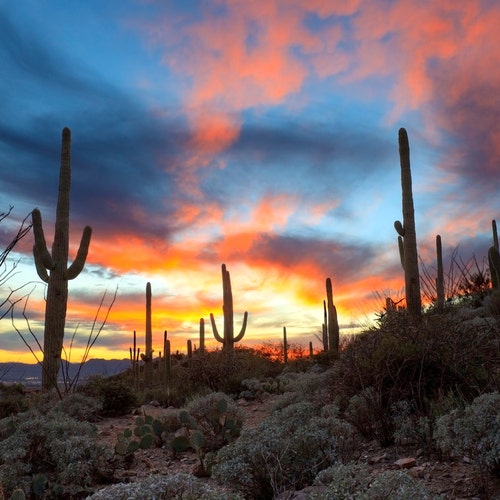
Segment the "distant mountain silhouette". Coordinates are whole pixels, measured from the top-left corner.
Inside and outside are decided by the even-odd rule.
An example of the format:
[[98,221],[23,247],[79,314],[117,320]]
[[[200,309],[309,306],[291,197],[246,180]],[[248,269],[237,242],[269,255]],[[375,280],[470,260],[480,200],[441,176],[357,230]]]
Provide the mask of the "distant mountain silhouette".
[[[42,370],[40,364],[34,364],[11,362],[0,363],[0,382],[11,383],[21,383],[28,386],[37,386],[41,384],[41,376]],[[95,359],[91,359],[84,364],[80,372],[79,382],[81,382],[91,375],[98,375],[109,376],[117,374],[126,370],[131,367],[131,363],[129,359],[115,360]],[[74,379],[80,367],[80,363],[69,363],[69,375],[70,379]],[[65,364],[63,369],[67,370]],[[60,374],[60,379],[62,382],[62,377]]]

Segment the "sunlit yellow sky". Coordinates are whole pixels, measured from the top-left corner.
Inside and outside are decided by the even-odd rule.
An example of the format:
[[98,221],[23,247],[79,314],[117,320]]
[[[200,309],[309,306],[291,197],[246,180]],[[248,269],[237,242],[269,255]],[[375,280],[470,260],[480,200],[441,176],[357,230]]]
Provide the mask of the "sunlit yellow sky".
[[[85,224],[94,228],[86,268],[70,285],[66,340],[68,353],[73,332],[72,360],[79,361],[102,297],[106,293],[98,327],[116,290],[118,294],[90,357],[128,358],[134,329],[143,345],[145,322],[145,287],[152,282],[154,350],[162,350],[163,331],[167,330],[174,349],[184,350],[188,338],[198,345],[199,319],[205,317],[208,345],[216,348],[208,321],[212,311],[222,327],[222,263],[226,264],[232,279],[236,331],[240,328],[244,310],[250,314],[243,345],[280,341],[284,325],[290,341],[319,346],[326,278],[331,276],[341,330],[345,335],[370,322],[383,305],[385,295],[402,298],[403,279],[393,222],[402,216],[397,136],[399,127],[406,127],[410,140],[419,253],[430,272],[434,274],[435,235],[441,233],[446,261],[457,246],[465,262],[474,254],[481,266],[491,241],[491,220],[500,213],[499,187],[500,4],[487,0],[471,2],[404,0],[349,1],[291,0],[244,2],[232,0],[134,1],[38,2],[25,0],[0,4],[0,64],[1,72],[0,155],[2,212],[14,205],[11,215],[0,223],[0,243],[4,249],[21,222],[36,206],[41,210],[47,243],[52,244],[56,205],[62,127],[72,128],[72,175],[70,240],[73,259]],[[39,350],[23,316],[23,310],[36,337],[42,342],[45,287],[36,274],[31,253],[33,238],[31,232],[15,249],[7,266],[18,262],[16,273],[1,288],[2,297],[24,284],[13,296],[19,299],[29,293],[29,300],[16,303],[13,325],[9,315],[0,322],[0,361],[34,361],[14,325],[38,354]]]

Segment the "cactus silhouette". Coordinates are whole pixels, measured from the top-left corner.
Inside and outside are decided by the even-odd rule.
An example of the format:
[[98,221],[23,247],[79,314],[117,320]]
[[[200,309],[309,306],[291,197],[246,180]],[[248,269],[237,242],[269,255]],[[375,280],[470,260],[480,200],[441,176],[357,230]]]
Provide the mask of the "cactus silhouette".
[[402,127],[399,131],[399,148],[401,172],[403,222],[395,221],[394,226],[398,234],[398,241],[400,256],[404,271],[405,281],[405,290],[407,309],[411,317],[417,320],[421,315],[421,301],[419,271],[417,245],[412,188],[412,183],[410,163],[410,151],[408,137],[406,130]]
[[145,353],[140,356],[144,362],[144,384],[145,388],[151,388],[153,383],[153,359],[152,336],[152,308],[151,304],[152,298],[151,284],[147,281],[146,288],[146,314],[145,337]]
[[328,342],[329,350],[332,351],[338,352],[339,344],[340,333],[336,308],[333,301],[333,291],[331,279],[327,277],[326,281],[327,303],[328,320],[327,324]]
[[63,346],[68,294],[68,281],[77,277],[84,267],[90,242],[92,230],[88,225],[84,229],[77,255],[72,264],[68,268],[69,230],[70,192],[71,180],[71,161],[70,157],[71,143],[71,132],[69,128],[64,128],[62,132],[62,143],[58,198],[56,216],[54,239],[51,254],[47,249],[40,210],[36,209],[32,212],[33,229],[35,241],[33,252],[37,272],[40,278],[48,284],[46,303],[43,356],[42,371],[42,389],[47,390],[57,387],[57,380],[61,362],[61,354]]
[[223,344],[223,349],[228,351],[233,349],[235,343],[241,341],[244,336],[246,329],[248,314],[245,310],[241,331],[236,337],[234,336],[233,309],[233,301],[230,277],[229,271],[227,271],[225,264],[222,264],[223,299],[224,328],[222,337],[218,332],[214,317],[212,313],[210,313],[211,324],[214,336],[217,341]]
[[437,295],[437,305],[438,311],[442,312],[444,309],[445,298],[444,283],[444,272],[443,268],[442,247],[441,236],[437,234],[436,239],[437,265],[436,289]]

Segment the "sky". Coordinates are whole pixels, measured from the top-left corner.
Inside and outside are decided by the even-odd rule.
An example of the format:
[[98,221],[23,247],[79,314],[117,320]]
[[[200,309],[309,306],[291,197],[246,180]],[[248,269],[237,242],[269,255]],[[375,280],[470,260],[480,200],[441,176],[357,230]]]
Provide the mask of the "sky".
[[[398,130],[406,127],[410,142],[418,252],[432,277],[435,266],[435,235],[441,234],[445,259],[457,252],[465,262],[474,255],[482,266],[491,242],[491,220],[500,215],[500,131],[498,121],[500,106],[500,6],[496,0],[274,0],[129,0],[70,2],[23,0],[0,3],[0,212],[14,206],[11,215],[0,223],[0,248],[4,248],[23,219],[37,206],[41,211],[47,244],[52,245],[63,127],[72,130],[72,175],[70,229],[70,261],[74,258],[85,224],[94,229],[85,269],[69,286],[66,350],[77,362],[97,316],[98,326],[112,305],[90,357],[128,358],[134,329],[140,346],[144,344],[146,282],[152,283],[153,343],[156,353],[162,349],[165,329],[175,350],[184,350],[188,338],[198,345],[199,319],[205,318],[208,347],[220,347],[211,335],[210,312],[222,330],[222,262],[231,273],[236,332],[240,329],[244,311],[249,311],[248,326],[242,345],[281,341],[284,325],[291,342],[319,345],[326,277],[331,277],[342,335],[368,324],[382,308],[384,296],[403,297],[404,282],[393,222],[402,218]],[[32,232],[12,252],[7,266],[17,265],[14,275],[1,288],[3,298],[12,288],[19,299],[13,323],[9,316],[0,322],[0,361],[35,361],[18,333],[38,352],[34,336],[42,343],[45,287],[36,274],[32,254]]]

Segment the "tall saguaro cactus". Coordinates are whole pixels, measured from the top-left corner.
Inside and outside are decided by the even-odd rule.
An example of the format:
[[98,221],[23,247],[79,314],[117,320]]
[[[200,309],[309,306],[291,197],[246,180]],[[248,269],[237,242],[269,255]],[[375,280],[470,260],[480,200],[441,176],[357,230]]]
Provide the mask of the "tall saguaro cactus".
[[151,304],[152,298],[151,284],[147,281],[146,288],[146,314],[145,337],[145,353],[142,357],[144,364],[144,384],[145,388],[151,388],[153,380],[153,359],[152,336],[152,308]]
[[445,300],[444,281],[444,271],[443,266],[442,247],[441,236],[436,234],[436,242],[437,264],[437,271],[436,284],[437,300],[436,302],[438,311],[443,313]]
[[68,294],[68,281],[77,277],[84,267],[89,247],[92,230],[88,225],[84,229],[77,254],[72,264],[68,267],[69,233],[70,191],[71,181],[71,132],[69,128],[64,128],[62,132],[62,143],[58,198],[56,215],[54,239],[51,254],[47,248],[40,211],[36,208],[32,213],[33,230],[35,240],[33,251],[37,273],[42,280],[48,284],[46,302],[44,340],[42,371],[42,390],[49,390],[57,386],[57,380],[61,362],[61,354],[63,346]]
[[398,239],[401,261],[403,266],[405,279],[405,290],[407,309],[411,317],[417,320],[421,315],[421,301],[419,271],[417,245],[412,188],[412,183],[410,163],[410,150],[407,132],[404,128],[400,128],[399,133],[399,150],[401,170],[402,200],[403,224],[399,221],[395,221],[394,226],[399,235]]
[[223,344],[223,349],[229,351],[233,349],[235,343],[241,341],[245,333],[247,324],[248,312],[245,311],[241,330],[237,336],[234,336],[234,326],[233,319],[234,315],[233,310],[233,301],[230,277],[229,271],[226,268],[225,264],[222,264],[223,301],[224,326],[223,335],[221,336],[218,332],[213,313],[210,313],[210,319],[214,336],[217,341]]
[[328,343],[328,347],[329,351],[338,352],[339,347],[340,333],[337,314],[336,308],[333,301],[333,290],[331,278],[327,278],[326,281],[327,303],[328,321],[327,325]]

